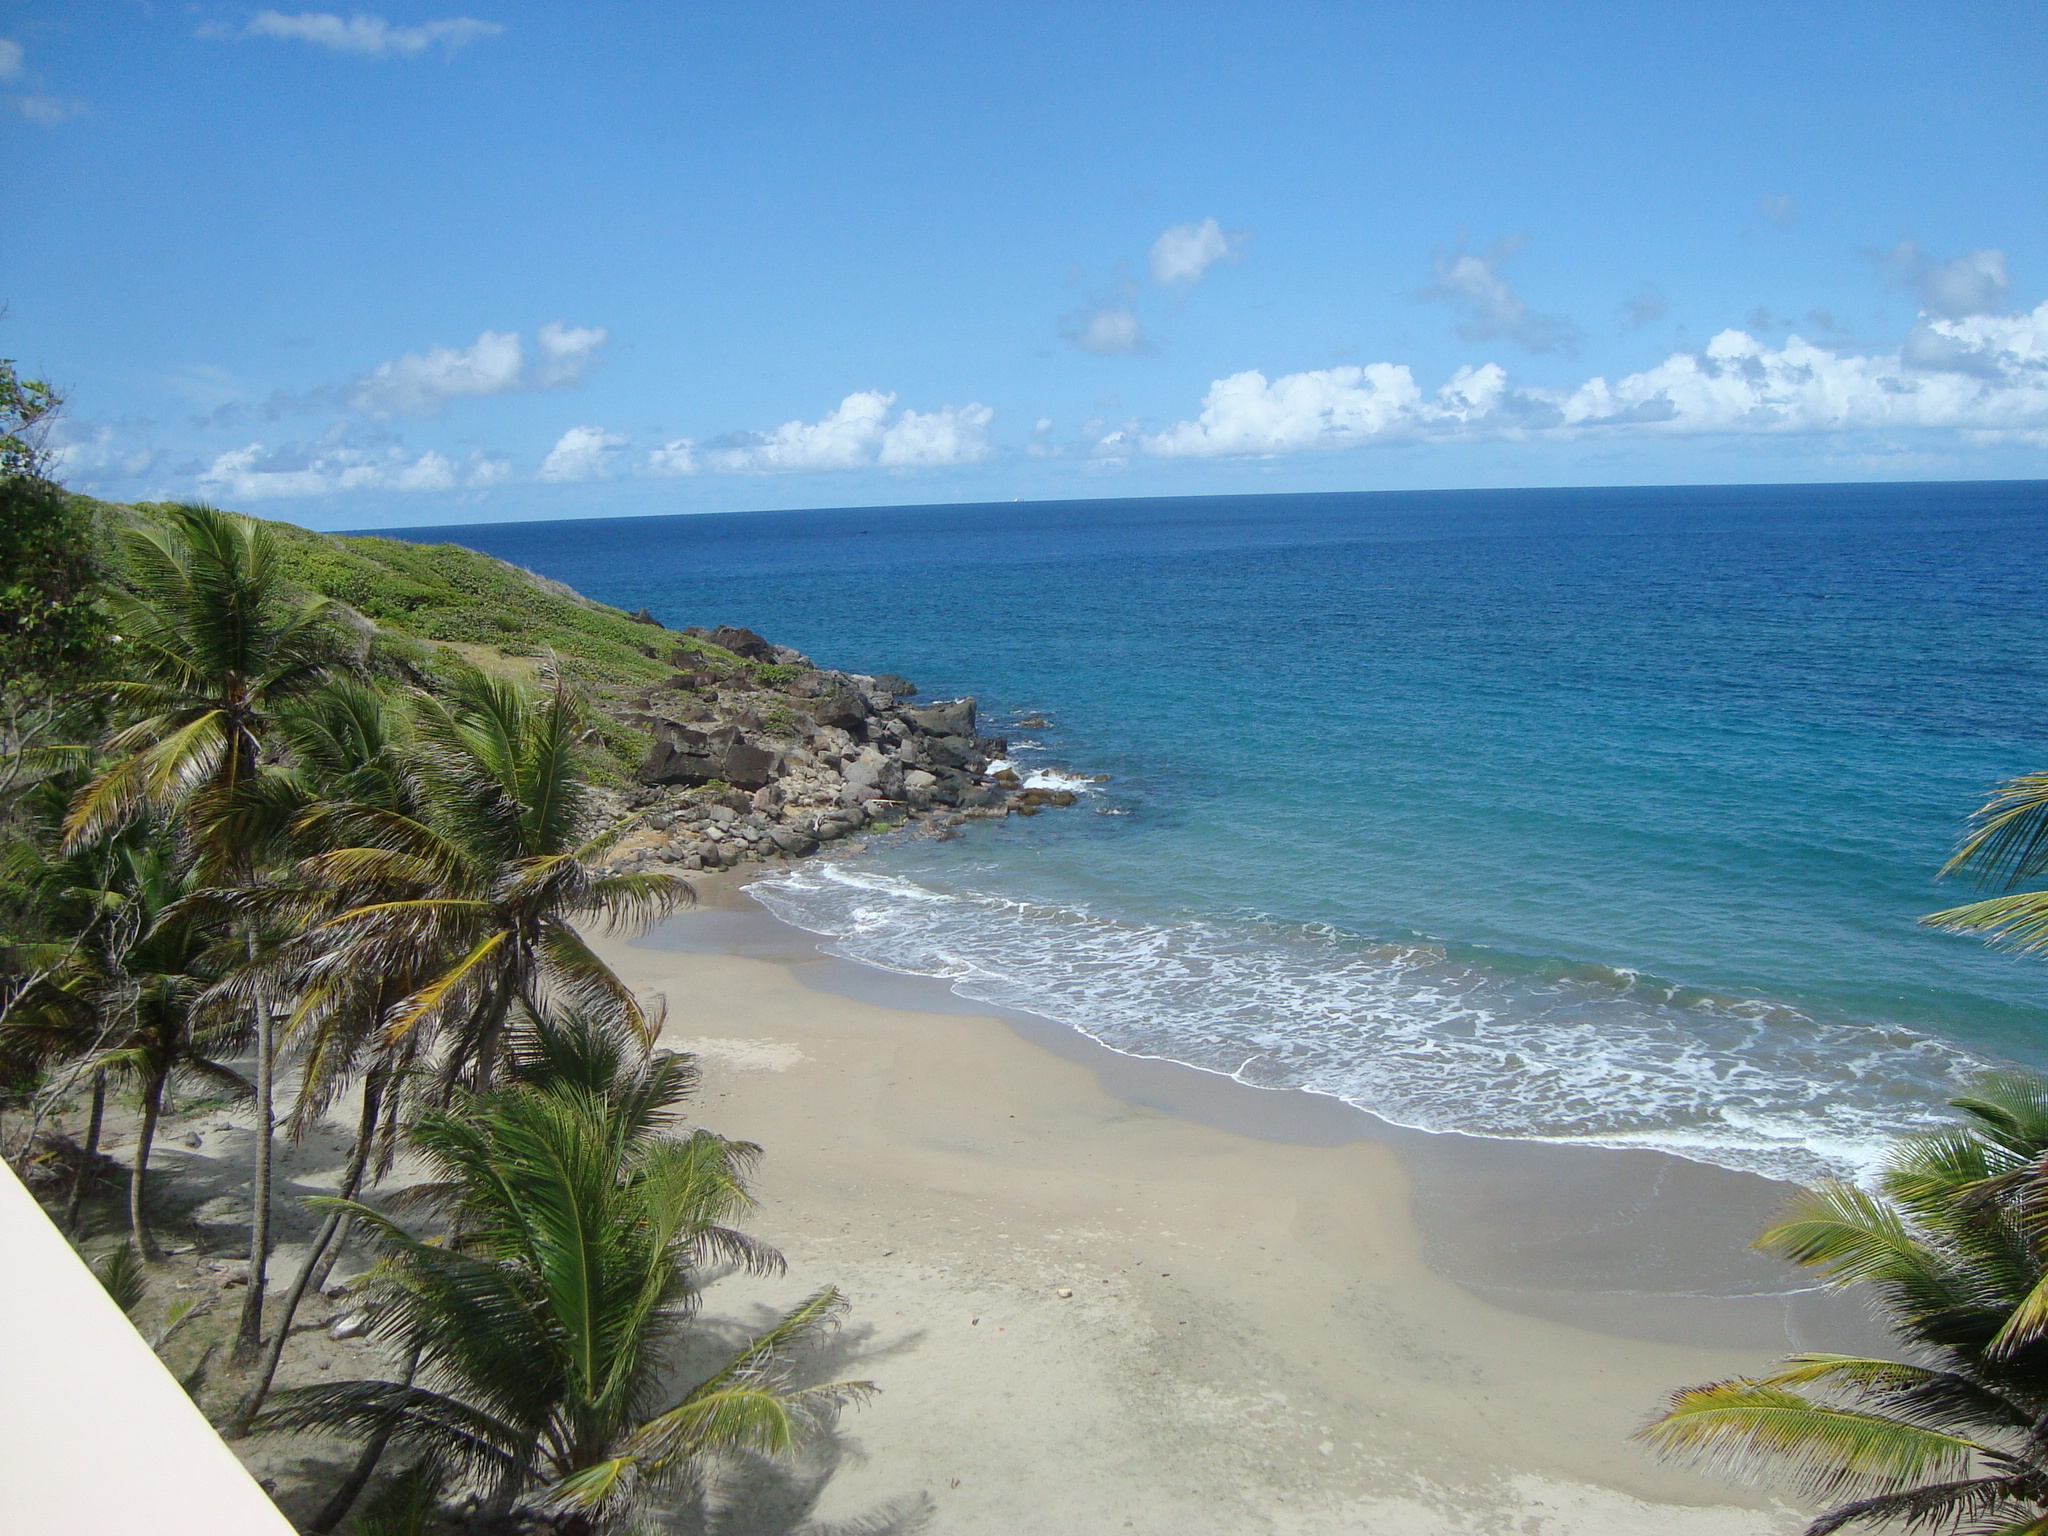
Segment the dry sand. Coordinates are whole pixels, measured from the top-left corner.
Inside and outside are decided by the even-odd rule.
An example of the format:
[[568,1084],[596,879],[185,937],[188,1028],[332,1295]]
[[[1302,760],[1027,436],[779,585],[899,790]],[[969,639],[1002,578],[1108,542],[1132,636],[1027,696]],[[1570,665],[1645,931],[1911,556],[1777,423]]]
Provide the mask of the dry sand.
[[786,954],[695,952],[599,939],[600,952],[636,987],[668,999],[667,1041],[702,1058],[701,1122],[764,1146],[753,1230],[784,1249],[791,1272],[772,1282],[727,1278],[709,1291],[708,1318],[736,1329],[829,1280],[850,1295],[851,1316],[822,1372],[873,1380],[882,1394],[841,1420],[841,1437],[782,1471],[753,1469],[728,1488],[722,1531],[833,1533],[1295,1533],[1750,1536],[1798,1530],[1799,1516],[1777,1500],[1652,1462],[1627,1437],[1675,1386],[1761,1368],[1778,1352],[1617,1336],[1501,1307],[1433,1270],[1411,1213],[1411,1182],[1396,1151],[1371,1140],[1291,1145],[1127,1102],[1090,1066],[1035,1045],[1008,1021],[877,1005],[808,986],[833,966],[788,929]]

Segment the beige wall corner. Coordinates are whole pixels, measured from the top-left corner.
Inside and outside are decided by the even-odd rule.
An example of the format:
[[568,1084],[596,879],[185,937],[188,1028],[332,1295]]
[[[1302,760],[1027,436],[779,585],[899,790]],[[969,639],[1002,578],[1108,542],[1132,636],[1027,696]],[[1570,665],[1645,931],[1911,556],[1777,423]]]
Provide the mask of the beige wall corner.
[[291,1528],[9,1169],[0,1175],[0,1460],[0,1529],[43,1536],[97,1536],[146,1531],[155,1536],[291,1536]]

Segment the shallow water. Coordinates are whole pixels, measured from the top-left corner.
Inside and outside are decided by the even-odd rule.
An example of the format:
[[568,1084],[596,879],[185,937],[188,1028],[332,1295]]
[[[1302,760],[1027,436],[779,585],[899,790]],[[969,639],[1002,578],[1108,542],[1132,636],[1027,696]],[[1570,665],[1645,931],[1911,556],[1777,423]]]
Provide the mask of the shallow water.
[[905,672],[930,696],[977,693],[987,730],[1036,711],[1050,724],[1009,733],[1020,766],[1113,774],[1077,809],[975,828],[957,841],[883,840],[858,860],[805,864],[753,887],[770,909],[869,963],[948,978],[964,996],[1059,1017],[1120,1048],[1340,1095],[1400,1124],[1513,1137],[1664,1148],[1720,1165],[1793,1178],[1862,1167],[1886,1134],[1925,1120],[1958,1074],[1989,1060],[2048,1061],[2048,989],[2040,965],[1915,927],[1917,916],[1968,894],[1932,881],[1964,817],[1995,781],[2048,759],[2048,637],[2039,620],[2048,573],[2048,485],[2008,484],[1359,495],[893,509],[433,529],[673,624],[743,622],[832,666]]

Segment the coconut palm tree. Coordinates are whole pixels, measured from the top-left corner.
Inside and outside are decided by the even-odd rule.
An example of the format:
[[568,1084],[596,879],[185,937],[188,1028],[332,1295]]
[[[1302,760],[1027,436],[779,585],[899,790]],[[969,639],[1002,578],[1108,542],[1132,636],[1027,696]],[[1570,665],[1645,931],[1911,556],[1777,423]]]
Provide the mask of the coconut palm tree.
[[1977,933],[1992,941],[2029,953],[2048,949],[2048,890],[2016,891],[2012,887],[2048,875],[2048,772],[2019,776],[2002,785],[1971,819],[1969,832],[1940,873],[1969,875],[1981,885],[2003,887],[2004,894],[1930,914],[1923,923],[1951,931]]
[[1955,1103],[1969,1118],[1952,1128],[1901,1140],[1886,1163],[1876,1194],[1838,1181],[1796,1195],[1756,1246],[1815,1270],[1830,1287],[1869,1286],[1906,1351],[1901,1361],[1820,1354],[1794,1355],[1777,1372],[1683,1390],[1639,1437],[1666,1455],[1752,1475],[1777,1470],[1831,1508],[1808,1527],[1808,1536],[1893,1521],[1908,1529],[2048,1536],[2048,1076],[2014,1069],[1983,1075]]
[[[66,824],[73,841],[100,836],[146,806],[175,807],[209,880],[224,886],[247,885],[255,875],[247,819],[276,709],[318,683],[329,642],[322,625],[328,599],[295,600],[283,577],[273,536],[261,523],[201,505],[174,504],[163,510],[160,525],[131,529],[123,536],[123,570],[133,591],[111,586],[104,598],[119,629],[130,676],[92,686],[135,718],[106,741],[114,764],[79,791]],[[239,1363],[252,1359],[260,1341],[270,1241],[274,1034],[269,1002],[259,995],[254,1004],[256,1127],[253,1155],[249,1286],[234,1352]],[[258,945],[253,929],[247,941],[251,960]]]
[[[339,889],[310,875],[298,881],[275,881],[253,903],[299,931],[299,940],[279,945],[272,958],[281,978],[298,996],[285,1036],[296,1047],[301,1070],[289,1125],[295,1137],[314,1127],[349,1081],[362,1081],[357,1133],[338,1193],[354,1199],[375,1158],[380,1169],[387,1167],[395,1150],[406,1087],[413,1080],[419,1035],[386,1041],[381,1029],[384,1013],[417,985],[432,957],[416,957],[415,965],[369,971],[330,967],[316,984],[304,984],[307,965],[330,935],[306,932],[375,891]],[[267,776],[262,788],[271,832],[309,859],[334,850],[318,843],[318,831],[338,824],[326,810],[337,803],[398,815],[417,814],[416,786],[405,760],[406,732],[402,713],[378,690],[352,677],[336,676],[283,710],[277,727],[290,752],[290,769]],[[267,1398],[299,1308],[308,1293],[319,1288],[346,1244],[350,1224],[346,1211],[330,1209],[285,1297],[261,1366],[225,1432],[232,1439],[246,1433]]]
[[751,1205],[743,1179],[757,1149],[709,1133],[671,1134],[677,1105],[692,1085],[687,1061],[662,1052],[644,1059],[616,1027],[575,1016],[514,1037],[512,1082],[425,1113],[410,1135],[438,1179],[424,1194],[449,1221],[450,1241],[421,1241],[387,1216],[358,1205],[355,1214],[380,1232],[384,1257],[368,1288],[379,1336],[419,1365],[414,1380],[338,1382],[281,1391],[264,1425],[391,1437],[483,1490],[495,1506],[547,1516],[564,1535],[610,1528],[659,1491],[688,1483],[718,1452],[784,1452],[823,1414],[872,1390],[867,1382],[796,1388],[787,1380],[790,1355],[837,1320],[843,1305],[833,1289],[818,1291],[685,1392],[664,1391],[679,1337],[698,1309],[700,1271],[709,1262],[734,1262],[760,1273],[780,1268],[780,1257],[729,1225]]
[[390,1040],[423,1031],[437,1039],[445,1081],[489,1086],[507,1022],[516,1006],[537,1014],[564,1003],[599,1010],[647,1037],[648,1025],[633,994],[579,936],[575,922],[642,923],[691,900],[691,888],[679,875],[605,873],[596,863],[627,827],[603,827],[573,756],[583,722],[564,683],[535,698],[509,682],[470,672],[456,680],[445,699],[419,693],[413,702],[418,810],[404,811],[363,803],[327,807],[307,817],[303,832],[338,846],[307,864],[322,880],[361,899],[315,932],[325,953],[308,967],[308,986],[316,992],[339,976],[405,972],[434,956],[424,981],[388,1011],[384,1027]]
[[160,825],[153,836],[139,836],[132,826],[107,849],[98,890],[73,890],[72,900],[102,909],[106,916],[48,980],[45,1006],[23,1010],[4,1032],[8,1050],[50,1058],[69,1057],[95,1082],[97,1110],[108,1079],[128,1082],[137,1092],[141,1110],[129,1189],[130,1233],[137,1253],[147,1258],[155,1252],[147,1221],[146,1178],[166,1090],[180,1078],[243,1098],[253,1087],[220,1059],[247,1043],[242,1019],[212,1015],[203,1003],[230,958],[195,898],[199,889],[196,871]]
[[72,839],[89,839],[132,817],[145,804],[176,809],[192,828],[210,873],[246,874],[247,852],[233,841],[238,794],[256,778],[278,707],[320,681],[327,644],[321,622],[329,600],[291,601],[270,532],[255,521],[200,505],[172,505],[163,511],[163,525],[132,528],[123,535],[123,569],[134,590],[111,586],[103,596],[121,633],[121,653],[130,676],[91,684],[88,689],[126,707],[134,718],[106,741],[115,762],[77,794],[65,830]]

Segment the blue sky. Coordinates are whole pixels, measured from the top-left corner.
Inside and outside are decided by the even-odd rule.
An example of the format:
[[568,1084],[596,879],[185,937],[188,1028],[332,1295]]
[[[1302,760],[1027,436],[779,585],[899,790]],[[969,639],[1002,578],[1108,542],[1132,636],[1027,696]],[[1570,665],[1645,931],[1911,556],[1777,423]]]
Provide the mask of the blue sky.
[[62,465],[72,484],[112,498],[194,497],[327,527],[861,504],[1433,486],[2048,476],[2048,7],[2016,5],[826,5],[386,6],[375,12],[1,0],[0,350],[69,390]]

